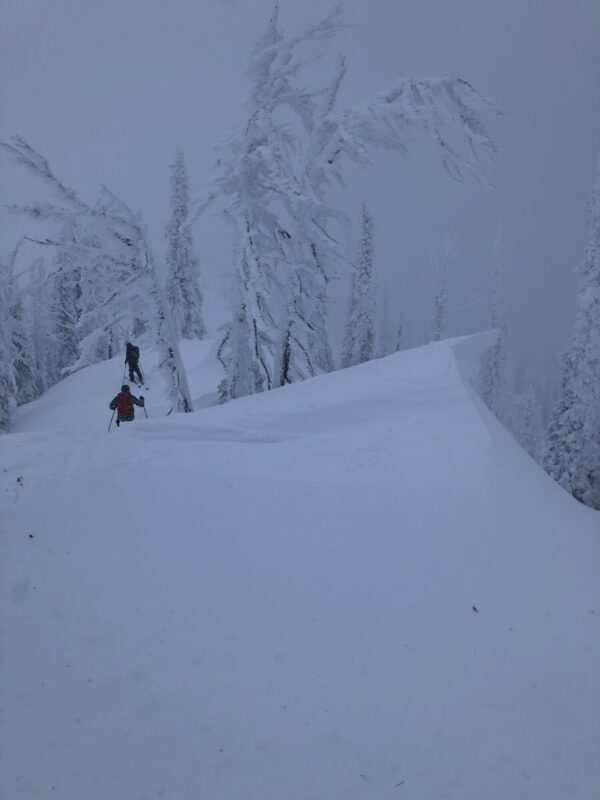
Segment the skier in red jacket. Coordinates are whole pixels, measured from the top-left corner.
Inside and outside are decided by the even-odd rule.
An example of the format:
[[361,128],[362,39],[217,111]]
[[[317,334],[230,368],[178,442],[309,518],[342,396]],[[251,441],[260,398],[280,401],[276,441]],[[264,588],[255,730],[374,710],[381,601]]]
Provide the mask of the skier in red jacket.
[[122,421],[133,421],[135,417],[134,405],[144,407],[145,403],[144,397],[140,395],[139,399],[131,394],[129,385],[123,385],[119,394],[110,402],[109,406],[112,411],[117,410],[117,418],[116,423],[118,427]]

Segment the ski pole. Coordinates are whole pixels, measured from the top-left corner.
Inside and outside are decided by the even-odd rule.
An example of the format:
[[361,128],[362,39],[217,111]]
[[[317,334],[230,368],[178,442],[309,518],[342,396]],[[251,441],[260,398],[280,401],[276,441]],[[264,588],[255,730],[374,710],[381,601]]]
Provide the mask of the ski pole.
[[116,409],[114,409],[112,414],[108,428],[107,434],[110,430],[115,413]]

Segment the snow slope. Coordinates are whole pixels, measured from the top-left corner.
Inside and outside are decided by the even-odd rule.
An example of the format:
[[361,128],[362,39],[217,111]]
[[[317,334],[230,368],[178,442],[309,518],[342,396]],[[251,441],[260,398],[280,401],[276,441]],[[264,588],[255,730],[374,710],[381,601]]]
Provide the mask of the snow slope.
[[[13,427],[16,433],[34,430],[63,430],[77,428],[100,431],[106,431],[110,421],[111,413],[108,409],[109,402],[118,392],[124,380],[130,383],[122,355],[75,373],[54,386],[40,398],[18,409]],[[182,341],[180,347],[188,374],[190,389],[195,408],[200,409],[217,401],[217,387],[223,373],[213,354],[214,343],[208,339],[200,342]],[[160,374],[156,374],[158,358],[156,352],[143,353],[140,362],[151,391],[131,385],[134,394],[145,394],[150,417],[164,415],[170,406]]]
[[[359,798],[430,800],[596,800],[600,794],[600,516],[574,502],[539,469],[487,412],[467,382],[488,339],[482,336],[430,345],[269,393],[175,417],[143,419],[106,435],[109,365],[100,365],[73,376],[21,413],[20,432],[1,439],[2,555],[2,725],[0,782],[5,800],[143,800],[348,800]],[[210,396],[217,379],[209,358],[189,347],[194,395]],[[102,428],[92,429],[91,399],[102,396]],[[79,397],[72,414],[65,425],[65,406],[75,387]],[[160,397],[159,380],[150,367],[151,397]]]

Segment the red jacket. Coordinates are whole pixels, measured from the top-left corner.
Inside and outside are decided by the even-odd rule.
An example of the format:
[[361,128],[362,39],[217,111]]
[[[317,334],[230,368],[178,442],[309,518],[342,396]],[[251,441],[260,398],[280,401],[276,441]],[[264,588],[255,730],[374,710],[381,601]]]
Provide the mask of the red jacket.
[[110,408],[113,410],[117,409],[117,419],[120,421],[129,421],[133,420],[135,415],[134,410],[134,404],[141,407],[144,407],[144,399],[136,397],[129,392],[121,392],[110,402]]

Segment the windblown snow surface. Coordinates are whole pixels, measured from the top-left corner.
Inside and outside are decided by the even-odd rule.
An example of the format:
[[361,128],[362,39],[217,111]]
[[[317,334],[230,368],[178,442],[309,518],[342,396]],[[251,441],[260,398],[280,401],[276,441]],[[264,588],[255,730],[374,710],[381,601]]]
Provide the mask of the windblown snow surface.
[[[164,417],[165,399],[149,356],[149,417],[107,433],[110,400],[121,383],[122,362],[115,360],[75,374],[20,411],[17,433],[1,438],[2,558],[2,757],[0,781],[4,800],[150,800],[349,800],[356,798],[428,800],[598,800],[600,787],[600,515],[575,503],[532,462],[483,406],[468,382],[490,337],[482,336],[430,345],[289,387],[187,415]],[[219,375],[206,345],[188,343],[184,353],[199,406],[210,404]]]

